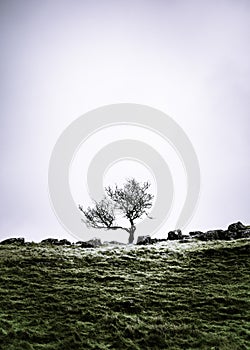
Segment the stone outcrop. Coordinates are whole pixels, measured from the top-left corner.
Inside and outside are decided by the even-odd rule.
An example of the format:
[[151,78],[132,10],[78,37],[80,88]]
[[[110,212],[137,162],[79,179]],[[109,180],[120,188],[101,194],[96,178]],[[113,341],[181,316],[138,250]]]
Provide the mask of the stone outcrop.
[[86,241],[77,241],[75,244],[80,247],[83,248],[95,248],[103,245],[102,244],[102,243],[100,239],[96,238]]
[[200,231],[191,231],[193,232],[189,232],[189,235],[192,237],[198,236],[204,234],[204,232]]
[[250,226],[246,226],[241,223],[242,222],[239,222],[231,224],[228,226],[228,231],[232,232],[247,231],[249,228],[250,230]]
[[154,244],[160,242],[167,241],[167,239],[162,239],[152,238],[148,235],[146,236],[138,236],[137,243],[135,244],[140,245],[145,245]]
[[95,246],[93,244],[86,242],[83,241],[79,246],[81,248],[95,248]]
[[103,245],[126,245],[126,243],[124,243],[116,241],[112,240],[114,241],[105,241],[104,240]]
[[[250,226],[246,226],[239,222],[229,225],[227,230],[218,229],[214,230],[210,230],[205,232],[199,231],[195,231],[191,232],[187,235],[184,235],[181,230],[174,230],[169,232],[167,240],[172,241],[176,240],[181,243],[187,243],[194,239],[202,241],[225,240],[230,240],[244,238],[250,238]],[[162,241],[166,241],[166,239],[154,239],[149,236],[138,236],[137,245],[144,245],[153,244]]]
[[100,239],[96,238],[86,241],[78,241],[74,244],[82,248],[95,248],[103,245],[102,244],[102,243]]
[[146,242],[146,241],[151,239],[152,238],[148,235],[144,235],[146,236],[138,236],[137,240],[137,244],[139,244],[141,242]]
[[[136,245],[147,245],[154,244],[159,242],[168,241],[177,241],[181,243],[187,243],[193,240],[207,241],[220,240],[230,240],[246,238],[250,238],[250,226],[245,225],[240,222],[236,222],[229,225],[226,230],[219,229],[211,230],[205,232],[199,231],[193,231],[186,235],[179,229],[168,232],[168,239],[163,239],[153,238],[148,235],[142,236],[138,236]],[[95,248],[99,247],[103,245],[100,239],[96,238],[86,241],[80,241],[71,244],[71,242],[66,239],[47,238],[41,241],[42,245],[70,246],[77,246],[83,248]],[[25,242],[25,238],[9,238],[0,242],[0,245],[8,245],[12,244],[23,245],[33,245],[37,243]],[[111,244],[125,244],[114,241],[110,242],[104,242],[104,245]]]
[[152,244],[154,243],[154,239],[153,239],[148,235],[146,236],[139,236],[137,240],[137,245],[145,245]]
[[0,242],[1,245],[16,244],[20,245],[24,245],[25,243],[25,239],[23,238],[8,238],[10,239],[6,239]]
[[66,239],[61,239],[58,243],[58,245],[66,245],[70,246],[71,244],[71,242]]
[[71,242],[66,239],[61,239],[61,240],[54,238],[48,238],[43,240],[42,239],[41,244],[50,245],[55,245],[60,246],[69,245],[67,246],[71,245]]
[[170,231],[168,234],[168,240],[181,240],[183,239],[183,235],[181,230],[180,229],[176,229],[178,230]]
[[84,243],[87,243],[94,246],[94,247],[98,247],[102,245],[102,243],[100,239],[96,238],[89,240]]
[[245,238],[249,238],[250,236],[250,226],[246,226],[241,223],[242,222],[238,222],[229,225],[227,230],[223,230],[219,229],[215,230],[210,230],[206,232],[197,231],[191,232],[190,231],[190,236],[195,239],[203,241],[222,240],[229,240]]
[[52,245],[57,245],[59,244],[59,240],[54,238],[48,238],[46,239],[45,239],[41,241],[41,244]]

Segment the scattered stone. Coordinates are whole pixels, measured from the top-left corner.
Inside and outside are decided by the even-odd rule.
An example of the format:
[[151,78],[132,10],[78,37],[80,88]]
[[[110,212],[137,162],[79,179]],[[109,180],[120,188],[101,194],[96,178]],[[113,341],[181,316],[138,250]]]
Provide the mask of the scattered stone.
[[153,243],[153,239],[148,235],[146,236],[139,236],[137,240],[137,245],[146,245],[151,244]]
[[2,245],[15,244],[24,245],[25,243],[25,239],[23,238],[8,238],[10,239],[6,239],[1,242],[0,243]]
[[59,244],[59,240],[54,238],[47,238],[49,239],[45,239],[41,241],[41,244],[57,245]]
[[140,245],[145,245],[154,244],[160,242],[167,241],[167,239],[163,239],[151,238],[152,237],[148,235],[146,236],[138,236],[137,243],[135,244]]
[[236,239],[247,238],[249,238],[250,236],[250,228],[243,231],[240,231],[236,232]]
[[223,230],[210,230],[205,233],[206,240],[216,240],[223,239],[221,240],[225,239],[225,235]]
[[104,241],[103,244],[106,245],[126,245],[126,244],[121,242],[115,241]]
[[211,231],[203,232],[198,232],[196,235],[192,234],[192,238],[194,238],[203,241],[210,241],[214,240],[225,239],[224,231],[222,230],[209,230]]
[[242,231],[246,230],[250,228],[250,226],[246,226],[241,223],[242,222],[239,222],[231,224],[228,226],[228,231],[235,232]]
[[185,239],[190,240],[191,238],[192,237],[188,234],[182,234],[182,239]]
[[78,241],[74,244],[82,248],[95,248],[103,245],[102,244],[102,243],[100,239],[97,238],[93,238],[95,239],[92,239],[88,241]]
[[137,244],[146,240],[150,238],[152,238],[148,235],[144,236],[138,236],[137,240]]
[[83,243],[87,243],[95,247],[98,247],[102,245],[102,243],[100,239],[96,238],[89,240]]
[[87,242],[82,242],[80,246],[80,248],[95,248],[95,246]]
[[248,226],[243,225],[241,222],[237,222],[230,225],[229,225],[227,230],[219,230],[221,229],[214,230],[210,230],[206,232],[197,231],[191,232],[190,231],[190,236],[195,239],[203,241],[224,240],[230,240],[250,237],[250,227]]
[[180,229],[176,229],[178,230],[170,231],[168,234],[168,240],[179,240],[183,239],[183,235],[181,230]]
[[192,231],[194,232],[190,232],[189,235],[192,236],[199,236],[204,234],[204,232],[200,231]]
[[63,239],[59,241],[58,244],[59,245],[71,245],[71,242],[66,239]]
[[[177,240],[181,243],[188,243],[194,239],[203,241],[224,240],[230,240],[246,238],[250,238],[250,226],[243,225],[240,221],[229,225],[227,230],[215,229],[217,230],[210,230],[206,232],[198,231],[193,231],[186,235],[179,229],[168,232],[168,239],[161,239],[153,238],[149,235],[142,236],[138,236],[136,245],[147,245],[165,241],[170,240]],[[47,238],[41,241],[41,244],[54,245],[63,245],[67,246],[76,245],[82,248],[94,248],[102,246],[102,242],[99,238],[95,238],[88,241],[79,241],[75,243],[71,244],[71,242],[66,239]],[[16,244],[23,245],[34,245],[37,243],[31,242],[25,242],[25,238],[9,238],[0,242],[0,245]],[[104,244],[117,245],[124,245],[126,244],[115,241],[109,242],[105,241]]]
[[157,242],[165,242],[169,239],[157,239]]

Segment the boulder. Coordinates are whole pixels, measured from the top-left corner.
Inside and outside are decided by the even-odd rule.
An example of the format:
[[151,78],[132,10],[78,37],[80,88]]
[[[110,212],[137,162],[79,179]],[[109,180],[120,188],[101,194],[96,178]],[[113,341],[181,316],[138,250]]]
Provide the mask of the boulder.
[[61,245],[71,245],[71,242],[66,239],[62,239],[56,244]]
[[87,242],[82,242],[80,246],[80,248],[95,248],[95,246]]
[[98,247],[102,245],[102,243],[100,239],[96,238],[89,240],[83,243],[87,243],[95,247]]
[[42,239],[41,244],[58,245],[59,244],[59,240],[54,238],[48,238],[43,240]]
[[160,242],[167,241],[167,239],[163,239],[153,238],[151,236],[147,235],[148,236],[138,236],[137,243],[135,244],[140,245],[145,245],[154,244]]
[[75,244],[80,247],[83,248],[94,248],[98,247],[102,245],[102,243],[100,239],[95,238],[93,239],[92,239],[88,241],[77,241]]
[[181,230],[180,229],[176,229],[178,230],[170,231],[168,234],[168,240],[179,240],[183,239],[183,235]]
[[106,245],[126,245],[126,244],[121,242],[115,241],[104,241],[103,244]]
[[0,242],[1,245],[15,244],[24,245],[25,243],[25,239],[23,238],[8,238],[10,239],[6,239]]
[[225,237],[225,233],[224,230],[210,230],[205,233],[205,238],[206,236],[207,240],[224,240],[226,236]]
[[243,226],[239,225],[238,226],[238,223],[229,226],[231,230],[218,230],[220,229],[214,230],[210,230],[206,232],[197,231],[191,232],[190,231],[190,236],[195,239],[203,241],[224,240],[230,240],[250,237],[250,227],[248,230],[247,228],[243,230]]
[[159,242],[165,242],[169,239],[164,239],[166,238],[162,239],[156,239],[158,243]]
[[228,231],[235,232],[246,230],[250,228],[249,226],[246,226],[241,223],[242,222],[238,222],[236,223],[230,224],[228,227]]
[[149,238],[152,238],[148,235],[144,236],[138,236],[137,240],[137,244],[144,241]]
[[233,232],[228,231],[230,230],[222,230],[221,234],[220,232],[219,235],[219,239],[222,240],[228,240],[235,239],[236,237],[235,233]]
[[144,236],[138,236],[137,243],[135,244],[140,245],[145,245],[152,244],[154,240],[148,235]]
[[191,232],[190,234],[192,237],[193,238],[203,241],[223,240],[224,240],[228,239],[226,233],[226,231],[220,230],[210,230],[206,232],[203,232],[197,231],[195,235],[194,232]]
[[248,229],[247,229],[243,231],[239,231],[235,233],[236,237],[236,239],[247,238],[249,238],[250,236],[250,228]]
[[204,234],[204,232],[200,231],[191,231],[193,232],[189,232],[189,235],[193,237],[194,236],[200,236]]

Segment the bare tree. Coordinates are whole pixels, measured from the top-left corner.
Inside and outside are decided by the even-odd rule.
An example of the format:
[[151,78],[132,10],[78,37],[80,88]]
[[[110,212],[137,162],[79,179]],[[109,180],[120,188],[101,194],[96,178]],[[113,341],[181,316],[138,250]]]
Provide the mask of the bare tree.
[[[113,190],[110,186],[105,188],[106,196],[99,202],[94,201],[94,208],[88,207],[85,211],[81,205],[79,205],[79,209],[83,212],[84,216],[83,222],[89,227],[100,229],[113,230],[122,229],[129,233],[129,238],[128,242],[129,244],[133,243],[135,230],[136,230],[135,221],[145,215],[152,220],[148,213],[152,205],[154,195],[147,192],[150,186],[150,182],[139,183],[133,178],[127,180],[123,187],[119,188],[117,184]],[[117,224],[117,217],[119,215],[127,219],[129,223],[129,227],[124,227]]]

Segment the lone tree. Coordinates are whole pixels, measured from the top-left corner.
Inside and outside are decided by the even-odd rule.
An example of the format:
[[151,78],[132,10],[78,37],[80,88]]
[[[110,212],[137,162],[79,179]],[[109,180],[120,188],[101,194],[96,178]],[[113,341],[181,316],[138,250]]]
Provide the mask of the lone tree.
[[[94,208],[88,207],[85,211],[80,204],[79,208],[86,218],[81,220],[89,227],[99,229],[114,230],[121,229],[129,233],[129,238],[128,242],[129,244],[133,243],[135,230],[136,230],[135,221],[145,215],[152,220],[148,213],[150,208],[152,207],[153,195],[147,192],[150,186],[150,182],[139,183],[133,178],[126,180],[126,182],[121,189],[116,185],[113,190],[110,186],[104,189],[106,194],[103,199],[99,202],[94,201]],[[127,219],[129,223],[129,227],[124,227],[117,224],[117,215]]]

